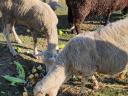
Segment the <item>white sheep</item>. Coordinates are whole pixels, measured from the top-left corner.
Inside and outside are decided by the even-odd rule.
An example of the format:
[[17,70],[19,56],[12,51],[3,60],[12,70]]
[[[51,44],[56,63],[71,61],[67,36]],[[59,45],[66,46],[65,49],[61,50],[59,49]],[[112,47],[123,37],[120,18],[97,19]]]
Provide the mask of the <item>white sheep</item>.
[[[18,38],[17,34],[14,33],[16,33],[14,29],[15,22],[16,23],[20,24],[18,25],[23,25],[29,28],[31,31],[33,37],[34,43],[34,53],[37,54],[37,31],[44,31],[45,34],[47,39],[48,44],[48,48],[49,56],[51,56],[56,52],[55,49],[56,45],[58,45],[58,40],[57,27],[58,19],[56,15],[53,10],[52,10],[48,4],[41,2],[43,1],[37,0],[0,0],[0,10],[2,13],[2,21],[4,28],[3,32],[6,38],[8,46],[9,46],[10,51],[13,55],[13,56],[17,55],[17,53],[12,46],[9,35],[10,32],[13,31],[14,35]],[[21,42],[20,40],[19,42]]]
[[[85,81],[90,77],[92,77],[96,81],[95,77],[93,76],[95,72],[103,73],[106,74],[111,75],[116,74],[122,72],[126,72],[128,69],[128,18],[109,24],[106,26],[97,30],[92,32],[82,33],[70,40],[66,46],[58,55],[55,59],[54,63],[51,67],[48,73],[42,80],[37,83],[34,89],[34,96],[44,96],[47,94],[50,96],[56,96],[59,88],[62,84],[68,77],[74,73],[77,74],[77,73],[81,73],[83,78],[82,80],[84,85]],[[93,82],[96,83],[98,82]]]

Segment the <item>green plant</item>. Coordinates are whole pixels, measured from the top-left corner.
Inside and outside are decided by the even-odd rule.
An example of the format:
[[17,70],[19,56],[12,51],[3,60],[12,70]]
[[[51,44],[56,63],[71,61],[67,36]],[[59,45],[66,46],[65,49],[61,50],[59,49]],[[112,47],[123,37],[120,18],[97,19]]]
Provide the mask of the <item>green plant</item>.
[[16,66],[16,68],[18,72],[19,76],[18,75],[19,78],[24,80],[25,78],[25,72],[23,67],[19,62],[15,61],[14,62]]
[[10,81],[12,86],[16,86],[16,84],[20,84],[25,83],[25,80],[21,79],[17,77],[15,77],[8,75],[4,75],[6,76],[1,76],[8,81]]
[[58,34],[62,36],[64,33],[60,28],[58,31]]
[[8,81],[10,81],[12,86],[15,86],[17,84],[22,84],[26,82],[25,79],[25,72],[23,67],[18,61],[14,61],[14,63],[16,66],[16,68],[18,72],[18,76],[14,77],[9,75],[1,76]]

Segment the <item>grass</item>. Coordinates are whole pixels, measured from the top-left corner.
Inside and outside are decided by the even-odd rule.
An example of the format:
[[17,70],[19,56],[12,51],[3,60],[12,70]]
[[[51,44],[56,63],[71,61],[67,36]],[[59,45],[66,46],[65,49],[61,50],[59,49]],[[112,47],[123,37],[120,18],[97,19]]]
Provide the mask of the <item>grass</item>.
[[[23,87],[19,86],[17,86],[13,87],[9,85],[9,83],[2,78],[1,75],[7,75],[5,74],[15,75],[16,69],[13,63],[13,61],[17,60],[17,58],[13,58],[9,51],[8,47],[7,47],[5,39],[2,33],[0,33],[0,96],[19,96],[23,90]],[[25,68],[26,76],[30,76],[28,75],[32,74],[32,68],[37,66],[41,63],[43,67],[42,60],[43,59],[40,59],[38,60],[32,57],[31,54],[33,51],[33,41],[29,31],[25,29],[21,28],[18,28],[17,31],[19,35],[19,36],[23,42],[23,45],[20,45],[16,43],[12,35],[11,37],[12,41],[15,48],[17,48],[17,47],[21,49],[20,56],[22,56],[18,60],[23,66]],[[70,34],[69,33],[69,27],[67,19],[67,8],[65,4],[65,0],[61,0],[59,1],[63,4],[63,8],[60,8],[56,10],[56,14],[58,15],[59,21],[58,25],[58,29],[63,31],[66,34],[60,35],[59,36],[59,44],[66,44],[70,39],[71,38],[75,36],[76,35]],[[128,82],[124,82],[126,83],[122,85],[121,84],[116,82],[115,85],[117,86],[113,87],[106,87],[102,89],[95,92],[95,94],[92,93],[94,92],[90,92],[88,96],[128,96]],[[78,81],[74,81],[70,83],[64,84],[61,88],[59,93],[58,96],[78,96],[78,95],[80,91],[80,80]],[[86,30],[93,30],[102,25],[99,24],[93,23],[86,23],[85,21],[85,23],[81,25],[81,29]],[[38,40],[38,48],[40,51],[46,49],[46,40],[39,35]],[[111,21],[113,21],[117,19],[122,18],[122,16],[118,11],[117,13],[113,14],[111,18]],[[107,83],[104,84],[109,85],[114,85],[109,83],[114,82],[113,80],[108,80]],[[104,76],[101,76],[103,79],[102,83],[103,82],[105,81]],[[31,82],[32,83],[38,81],[36,80],[34,81]],[[29,54],[25,53],[27,52],[31,53]],[[31,91],[32,91],[30,88],[30,92],[32,95]],[[100,21],[96,21],[94,22],[98,22]],[[28,81],[30,82],[30,80]],[[32,96],[31,94],[30,96]],[[125,87],[122,87],[123,86]],[[90,90],[90,87],[89,88]]]

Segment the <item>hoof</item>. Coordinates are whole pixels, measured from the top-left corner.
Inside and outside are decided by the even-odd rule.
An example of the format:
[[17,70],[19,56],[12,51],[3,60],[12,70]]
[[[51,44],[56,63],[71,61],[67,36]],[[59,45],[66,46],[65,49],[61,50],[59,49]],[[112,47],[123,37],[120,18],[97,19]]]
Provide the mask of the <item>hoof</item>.
[[75,29],[72,29],[71,32],[71,34],[75,34],[75,35],[79,34],[78,31],[77,33]]
[[105,85],[101,83],[98,83],[98,85],[94,85],[93,88],[94,91],[96,91],[105,87]]
[[36,54],[32,54],[32,55],[34,59],[39,59],[41,57],[34,55]]
[[24,43],[20,40],[15,41],[19,44],[23,44]]
[[36,55],[40,53],[37,51],[32,54],[33,58],[38,59],[39,59],[40,56]]

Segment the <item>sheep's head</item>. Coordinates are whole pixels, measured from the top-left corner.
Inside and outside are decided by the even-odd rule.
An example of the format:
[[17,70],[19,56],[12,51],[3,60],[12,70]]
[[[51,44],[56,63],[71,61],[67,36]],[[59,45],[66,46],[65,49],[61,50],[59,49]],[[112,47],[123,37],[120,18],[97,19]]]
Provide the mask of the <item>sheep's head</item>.
[[[49,87],[52,86],[50,85],[55,83],[53,81],[53,83],[49,83],[49,81],[48,79],[45,83],[45,79],[43,82],[43,78],[42,80],[38,82],[34,88],[33,92],[34,94],[34,96],[56,96],[56,95],[58,91],[58,87],[55,87],[55,84],[54,87]],[[44,85],[43,86],[43,84],[44,84]],[[45,84],[46,84],[46,85],[45,86]]]
[[37,82],[37,83],[34,88],[33,90],[34,96],[56,96],[57,92],[58,92],[59,88],[64,81],[65,79],[65,75],[64,70],[65,72],[63,65],[62,67],[57,65],[55,65],[53,64],[50,68],[50,69],[47,74],[41,81]]
[[50,7],[54,10],[56,10],[58,8],[63,8],[62,5],[55,1],[50,1],[52,2],[49,2]]
[[42,51],[44,52],[40,52],[37,54],[33,56],[41,56],[42,58],[43,63],[46,65],[46,71],[48,71],[50,67],[55,61],[56,57],[58,53],[54,54],[52,54],[48,51]]
[[53,64],[53,62],[54,62],[56,57],[58,53],[54,54],[52,54],[47,51],[41,51],[43,52],[38,52],[40,53],[33,55],[36,56],[40,56],[45,59],[43,61],[49,64]]

